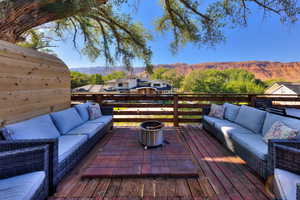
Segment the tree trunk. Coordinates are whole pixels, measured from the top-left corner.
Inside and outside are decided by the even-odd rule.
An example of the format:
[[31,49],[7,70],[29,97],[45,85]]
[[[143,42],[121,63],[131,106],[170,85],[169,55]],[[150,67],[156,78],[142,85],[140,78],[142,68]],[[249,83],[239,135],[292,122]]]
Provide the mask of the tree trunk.
[[[72,16],[81,12],[87,11],[88,7],[84,0],[80,0],[80,2],[76,5],[69,1],[55,0],[8,0],[0,3],[0,11],[1,15],[0,24],[0,40],[4,40],[13,43],[24,40],[25,39],[21,37],[23,33],[33,28],[46,23],[60,19]],[[104,4],[107,0],[96,0],[100,4]]]

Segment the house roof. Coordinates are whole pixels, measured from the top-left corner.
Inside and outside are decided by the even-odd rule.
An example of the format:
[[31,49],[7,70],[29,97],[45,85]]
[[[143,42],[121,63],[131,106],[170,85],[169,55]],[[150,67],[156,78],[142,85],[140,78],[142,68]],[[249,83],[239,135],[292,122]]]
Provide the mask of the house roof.
[[[277,82],[275,83],[265,90],[267,91],[273,88],[272,87],[274,87],[274,89],[268,92],[269,93],[278,89],[279,88],[284,86],[285,87],[293,91],[298,94],[300,94],[300,83],[290,82]],[[275,87],[273,86],[277,86],[278,87]]]
[[73,91],[76,92],[100,92],[104,91],[104,87],[106,86],[102,85],[90,84],[91,85],[87,85],[80,87],[74,88]]

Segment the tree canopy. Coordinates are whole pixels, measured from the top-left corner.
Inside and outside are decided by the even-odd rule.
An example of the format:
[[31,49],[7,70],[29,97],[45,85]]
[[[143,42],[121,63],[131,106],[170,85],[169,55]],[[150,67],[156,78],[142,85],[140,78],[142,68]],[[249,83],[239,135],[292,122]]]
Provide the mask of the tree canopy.
[[[28,36],[35,44],[32,48],[40,49],[36,43],[37,39],[36,36],[45,37],[49,34],[59,38],[64,38],[65,35],[71,33],[74,46],[78,48],[80,52],[88,56],[92,60],[101,57],[105,58],[108,64],[112,64],[117,60],[121,60],[123,64],[129,68],[133,59],[142,59],[147,67],[147,71],[151,72],[151,58],[152,52],[147,42],[153,38],[146,29],[138,22],[133,20],[130,14],[123,13],[121,8],[125,6],[131,7],[133,1],[127,0],[57,0],[53,1],[39,0],[2,0],[0,3],[0,39],[15,43],[25,42]],[[297,21],[300,10],[298,2],[293,0],[215,0],[203,3],[199,0],[160,0],[160,4],[163,11],[162,16],[158,16],[155,22],[156,30],[160,32],[172,32],[174,40],[171,44],[171,49],[174,53],[182,46],[190,42],[197,44],[199,47],[206,46],[214,46],[225,40],[225,36],[223,32],[225,27],[241,27],[246,26],[252,10],[257,7],[262,9],[267,17],[273,14],[279,16],[281,22],[288,23],[293,23]],[[83,35],[83,46],[79,45],[79,35]],[[32,30],[44,33],[29,36]]]
[[186,92],[193,92],[216,93],[254,93],[258,94],[263,92],[266,86],[265,83],[258,79],[255,79],[255,76],[251,73],[241,69],[229,69],[221,71],[212,69],[206,70],[195,70],[187,76],[185,78],[182,84],[182,90]]

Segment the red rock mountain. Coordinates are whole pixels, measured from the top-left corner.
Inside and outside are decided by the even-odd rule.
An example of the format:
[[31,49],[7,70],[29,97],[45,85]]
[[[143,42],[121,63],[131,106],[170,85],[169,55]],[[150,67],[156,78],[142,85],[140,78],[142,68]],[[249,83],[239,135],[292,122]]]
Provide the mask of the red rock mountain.
[[201,70],[208,69],[212,69],[221,70],[233,68],[240,69],[244,69],[254,74],[257,78],[262,80],[275,79],[283,79],[287,81],[300,81],[300,62],[293,62],[285,63],[279,62],[257,61],[248,61],[246,62],[225,62],[211,63],[189,64],[181,63],[156,65],[155,67],[159,67],[174,68],[180,73],[187,74],[193,70],[199,69]]

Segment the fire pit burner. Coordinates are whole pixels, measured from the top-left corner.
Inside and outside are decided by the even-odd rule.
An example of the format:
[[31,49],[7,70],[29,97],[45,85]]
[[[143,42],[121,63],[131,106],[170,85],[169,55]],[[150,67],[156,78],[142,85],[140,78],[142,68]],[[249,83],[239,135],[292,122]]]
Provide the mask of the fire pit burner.
[[164,125],[161,122],[157,121],[146,121],[142,123],[141,123],[140,127],[141,129],[139,133],[139,141],[145,148],[146,149],[149,147],[156,147],[161,145],[164,143],[163,130]]

